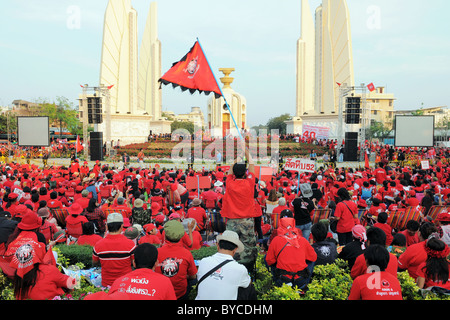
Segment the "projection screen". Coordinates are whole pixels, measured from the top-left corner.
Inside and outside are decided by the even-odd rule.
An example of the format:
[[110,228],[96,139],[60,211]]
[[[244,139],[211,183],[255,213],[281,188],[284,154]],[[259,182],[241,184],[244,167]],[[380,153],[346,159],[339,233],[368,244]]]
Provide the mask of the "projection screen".
[[18,145],[26,147],[48,147],[50,144],[50,142],[49,117],[17,117],[17,127]]
[[408,115],[404,116],[395,116],[395,147],[433,147],[434,143],[434,116],[413,116]]

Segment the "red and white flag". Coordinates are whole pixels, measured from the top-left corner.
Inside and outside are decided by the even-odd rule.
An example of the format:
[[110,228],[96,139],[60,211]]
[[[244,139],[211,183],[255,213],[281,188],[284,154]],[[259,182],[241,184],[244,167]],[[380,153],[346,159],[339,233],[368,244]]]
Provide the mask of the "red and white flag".
[[370,92],[372,92],[376,90],[375,85],[373,83],[369,83],[371,84],[367,85],[367,89],[368,88]]
[[165,85],[172,84],[174,88],[179,86],[183,91],[189,90],[191,94],[197,91],[209,95],[212,91],[218,99],[222,94],[204,53],[198,41],[196,41],[194,45],[186,55],[179,61],[173,64],[171,68],[159,80],[159,82]]
[[76,145],[76,151],[77,153],[83,150],[83,147],[80,141],[79,136],[77,136]]

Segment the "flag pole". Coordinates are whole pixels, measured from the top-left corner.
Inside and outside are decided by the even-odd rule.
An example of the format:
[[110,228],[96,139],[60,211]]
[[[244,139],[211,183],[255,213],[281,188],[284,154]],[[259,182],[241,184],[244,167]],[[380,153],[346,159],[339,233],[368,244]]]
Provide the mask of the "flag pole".
[[231,111],[231,109],[226,99],[214,73],[212,68],[204,51],[198,38],[197,37],[197,41],[204,54],[204,55],[209,67],[210,68],[215,80],[217,85],[224,100],[232,119],[236,128],[241,139],[242,141],[243,139],[243,138],[239,128]]

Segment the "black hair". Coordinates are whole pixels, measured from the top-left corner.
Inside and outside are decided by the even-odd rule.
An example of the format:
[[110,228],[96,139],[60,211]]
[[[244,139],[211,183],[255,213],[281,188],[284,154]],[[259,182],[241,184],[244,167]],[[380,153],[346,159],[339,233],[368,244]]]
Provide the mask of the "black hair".
[[384,271],[387,267],[389,262],[390,256],[388,251],[383,245],[375,244],[374,245],[370,245],[365,249],[364,254],[365,259],[368,266],[376,266],[378,267],[380,271]]
[[220,240],[218,243],[219,248],[226,250],[232,251],[238,247],[237,245],[229,241],[225,240]]
[[387,213],[383,211],[384,212],[380,212],[378,215],[377,221],[380,223],[386,223],[388,218],[388,214]]
[[152,244],[148,243],[143,243],[138,245],[134,251],[134,259],[135,257],[136,268],[147,268],[152,269],[154,266],[157,260],[158,255],[158,251],[156,247]]
[[[445,284],[449,278],[449,265],[445,257],[441,258],[433,257],[428,256],[424,270],[427,278],[433,280],[434,282],[441,281]],[[445,249],[446,245],[443,241],[435,238],[430,238],[426,243],[426,247],[427,247],[435,251],[441,251]]]
[[396,233],[393,237],[393,240],[391,244],[392,246],[396,246],[405,247],[407,243],[406,237],[405,235],[400,233]]
[[325,240],[327,236],[328,232],[327,228],[324,223],[319,222],[312,225],[311,229],[311,233],[313,237],[313,238],[316,242],[320,242]]
[[432,223],[430,222],[426,222],[422,224],[419,229],[422,239],[428,239],[429,236],[433,233],[438,231],[437,227]]
[[119,231],[120,227],[124,224],[121,222],[109,222],[111,223],[107,223],[108,231],[111,232],[115,232]]
[[351,197],[347,189],[345,188],[340,188],[337,192],[337,194],[341,200],[351,200]]
[[90,221],[85,223],[82,225],[82,231],[84,235],[91,235],[95,233],[95,227],[94,222]]
[[418,221],[414,220],[409,220],[406,225],[406,229],[409,230],[414,231],[418,231],[420,227],[420,223]]
[[376,244],[384,246],[386,245],[386,234],[382,229],[375,227],[371,227],[366,231],[367,241],[370,241],[370,245]]

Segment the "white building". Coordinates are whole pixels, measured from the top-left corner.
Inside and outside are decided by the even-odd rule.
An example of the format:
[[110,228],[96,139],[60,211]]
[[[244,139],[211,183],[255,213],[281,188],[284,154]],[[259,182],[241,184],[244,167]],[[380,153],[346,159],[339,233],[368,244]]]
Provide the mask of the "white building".
[[322,126],[330,128],[330,137],[338,136],[340,85],[345,84],[349,87],[354,87],[354,77],[350,18],[347,4],[345,0],[323,0],[322,4],[315,10],[315,19],[314,19],[308,0],[302,0],[301,25],[301,37],[298,42],[297,63],[297,94],[296,113],[292,120],[287,122],[287,133],[301,134],[303,124]]

